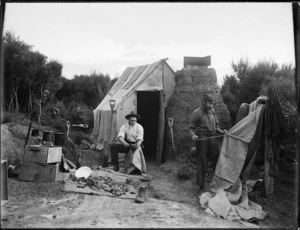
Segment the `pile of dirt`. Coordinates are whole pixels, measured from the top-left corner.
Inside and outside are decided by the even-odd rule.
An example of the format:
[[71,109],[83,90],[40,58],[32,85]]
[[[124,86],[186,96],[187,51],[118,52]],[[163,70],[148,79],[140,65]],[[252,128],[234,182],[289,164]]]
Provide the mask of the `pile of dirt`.
[[183,179],[187,179],[191,178],[192,174],[191,170],[190,169],[187,165],[184,165],[183,168],[182,166],[178,172],[178,178]]
[[[230,129],[230,115],[226,105],[224,103],[219,91],[217,83],[217,77],[215,69],[202,66],[190,66],[175,73],[175,81],[176,83],[174,93],[170,99],[166,112],[167,118],[174,118],[174,138],[175,144],[179,152],[183,152],[189,149],[193,144],[188,135],[188,127],[193,111],[201,105],[203,95],[209,93],[213,95],[216,101],[215,110],[219,120],[221,128]],[[171,138],[169,132],[166,132],[166,147],[165,152],[167,156],[171,156]]]
[[21,161],[23,160],[24,148],[25,141],[28,130],[28,127],[27,127],[23,125],[12,123],[7,123],[5,124],[1,124],[1,159],[8,160],[9,165],[10,164],[15,164],[16,161]]
[[[150,182],[148,188],[148,196],[156,199],[172,201],[177,202],[186,203],[195,207],[199,207],[198,198],[199,190],[196,184],[196,177],[195,179],[196,171],[196,165],[191,161],[190,157],[190,153],[186,152],[188,153],[178,155],[174,160],[170,160],[164,164],[158,165],[154,162],[147,162],[148,173],[154,177]],[[177,176],[183,166],[187,166],[189,169],[189,179],[182,179]]]

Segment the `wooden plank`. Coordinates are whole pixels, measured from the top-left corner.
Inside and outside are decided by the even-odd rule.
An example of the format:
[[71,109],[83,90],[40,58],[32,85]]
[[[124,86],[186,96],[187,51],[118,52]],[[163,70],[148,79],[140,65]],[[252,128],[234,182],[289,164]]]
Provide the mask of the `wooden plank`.
[[128,178],[132,178],[141,180],[142,181],[149,181],[153,179],[153,176],[152,176],[148,174],[138,175],[128,174],[112,170],[112,169],[107,168],[103,168],[99,170],[93,170],[93,174],[98,172],[100,171],[104,171],[109,173],[116,174],[116,175]]
[[156,161],[159,165],[160,164],[162,160],[163,142],[164,133],[165,123],[164,105],[164,91],[160,91],[160,96],[159,94],[160,100],[159,116],[158,127],[158,133],[157,146],[156,157]]
[[53,182],[57,181],[57,177],[59,169],[59,163],[44,165],[39,164],[30,162],[25,162],[21,165],[20,170],[20,172],[18,178],[21,181],[43,182]]

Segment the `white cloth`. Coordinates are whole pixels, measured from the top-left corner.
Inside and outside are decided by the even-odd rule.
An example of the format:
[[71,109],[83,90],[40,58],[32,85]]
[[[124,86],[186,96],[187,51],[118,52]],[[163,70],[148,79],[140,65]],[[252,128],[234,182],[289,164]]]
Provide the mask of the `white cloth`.
[[141,125],[137,123],[133,126],[131,126],[127,123],[122,126],[121,127],[119,132],[117,138],[122,137],[122,138],[131,142],[136,142],[139,140],[143,141],[144,134],[144,130],[142,126]]
[[139,169],[141,172],[142,173],[146,174],[147,172],[146,164],[142,149],[143,148],[139,147],[133,153],[132,149],[130,150],[128,154],[126,154],[125,168],[126,168],[128,175],[134,168],[133,166],[133,168],[131,167],[132,165]]

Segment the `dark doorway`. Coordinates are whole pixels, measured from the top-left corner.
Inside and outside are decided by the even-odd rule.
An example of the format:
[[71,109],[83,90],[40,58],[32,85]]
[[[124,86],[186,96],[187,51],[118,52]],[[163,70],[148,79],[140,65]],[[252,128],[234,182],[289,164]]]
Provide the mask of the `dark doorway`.
[[143,148],[144,155],[147,160],[155,160],[156,156],[157,141],[158,135],[159,108],[159,95],[160,95],[158,91],[137,91],[137,113],[141,115],[141,119],[137,122],[143,126],[144,130],[144,150]]

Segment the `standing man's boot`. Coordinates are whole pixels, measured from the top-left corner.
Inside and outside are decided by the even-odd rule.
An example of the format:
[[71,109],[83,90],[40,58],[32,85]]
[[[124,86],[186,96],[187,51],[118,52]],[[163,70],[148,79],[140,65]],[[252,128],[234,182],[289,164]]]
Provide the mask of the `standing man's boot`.
[[147,188],[146,186],[140,186],[138,192],[137,196],[135,200],[135,202],[140,203],[144,203],[146,198],[146,194]]
[[119,164],[114,164],[113,169],[115,171],[119,171]]

